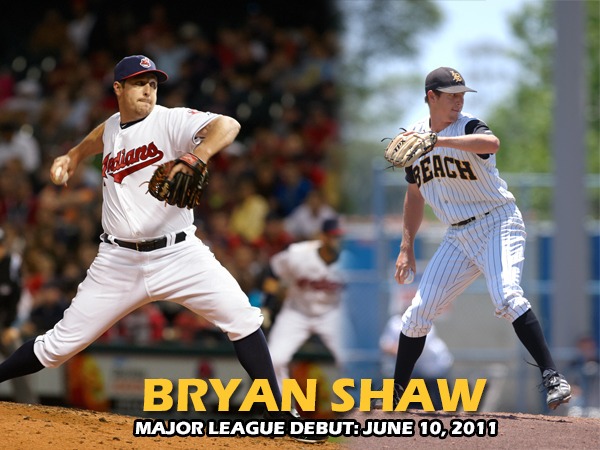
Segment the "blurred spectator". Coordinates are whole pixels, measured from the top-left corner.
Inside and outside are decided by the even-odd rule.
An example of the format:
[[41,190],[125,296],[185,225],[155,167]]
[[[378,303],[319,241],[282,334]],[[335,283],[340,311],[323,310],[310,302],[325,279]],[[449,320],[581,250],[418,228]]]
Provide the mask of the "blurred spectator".
[[67,88],[61,88],[52,92],[51,96],[45,98],[42,104],[39,121],[36,125],[35,130],[47,158],[46,163],[62,152],[62,146],[68,146],[69,140],[73,138],[73,132],[66,127],[66,119],[69,115],[71,110],[71,104],[68,96],[69,94]]
[[274,196],[275,188],[277,181],[277,173],[274,160],[268,158],[261,158],[255,162],[255,180],[257,193],[267,200],[270,210],[277,210],[277,201]]
[[228,85],[224,82],[219,81],[212,84],[209,98],[203,103],[202,109],[213,111],[218,114],[231,115],[231,116],[235,115],[235,101],[232,99],[231,90]]
[[[4,230],[0,227],[0,353],[6,358],[22,345],[21,326],[18,322],[18,307],[23,294],[21,269],[22,261],[20,255],[11,251]],[[38,399],[31,389],[31,377],[23,377],[11,380],[14,400],[21,403],[37,403]]]
[[327,219],[333,218],[337,216],[336,212],[331,206],[326,203],[322,191],[314,189],[308,193],[303,203],[294,209],[285,219],[285,230],[289,233],[297,240],[313,239],[320,232],[323,222]]
[[269,210],[269,206],[266,200],[260,195],[256,193],[256,188],[254,178],[250,176],[246,176],[238,180],[235,190],[238,196],[238,200],[232,210],[230,220],[230,224],[232,232],[244,238],[247,242],[251,242],[258,238],[263,232],[266,216]]
[[158,34],[154,39],[147,42],[145,50],[145,53],[153,55],[153,60],[157,67],[161,67],[162,70],[169,74],[169,78],[165,83],[164,87],[169,91],[180,82],[181,74],[181,66],[187,59],[190,53],[189,48],[179,41],[174,31],[167,29]]
[[0,65],[0,105],[2,105],[5,101],[13,96],[14,91],[16,82],[15,77],[10,69],[5,65]]
[[67,34],[70,40],[80,55],[86,55],[89,45],[90,37],[96,22],[96,16],[89,8],[88,0],[71,0],[70,3],[72,16],[69,20],[67,26]]
[[188,104],[199,107],[205,104],[210,95],[204,90],[199,88],[205,80],[208,80],[218,72],[219,64],[210,41],[207,37],[197,30],[191,32],[188,43],[188,47],[190,52],[186,60],[181,65],[182,82],[188,87]]
[[22,327],[25,336],[32,337],[42,334],[53,327],[62,317],[69,305],[69,301],[63,292],[61,283],[53,278],[42,285],[33,296],[33,306],[29,317]]
[[90,264],[86,265],[78,259],[68,259],[62,263],[56,276],[60,283],[63,293],[66,298],[74,298],[78,287],[85,277],[86,269]]
[[40,150],[37,139],[33,136],[31,127],[22,127],[15,115],[0,117],[0,167],[4,167],[11,159],[16,159],[20,161],[23,167],[28,174],[32,174],[39,168],[41,159]]
[[123,318],[117,325],[120,331],[119,336],[119,341],[129,344],[146,345],[162,341],[164,336],[164,330],[167,322],[160,308],[155,304],[149,303],[134,311]]
[[263,268],[257,260],[256,250],[250,245],[243,244],[236,247],[233,251],[233,256],[227,268],[237,281],[242,289],[248,296],[252,305],[259,307],[261,303],[260,283]]
[[55,233],[54,238],[60,243],[76,249],[79,232],[81,217],[94,211],[95,203],[99,201],[99,195],[97,186],[91,185],[87,179],[85,170],[77,170],[69,179],[67,186],[58,186],[51,184],[47,184],[40,194],[39,199],[39,206],[40,210],[47,210],[53,214],[56,222]]
[[23,231],[35,225],[38,207],[38,199],[35,194],[33,185],[30,178],[22,166],[20,159],[10,159],[3,167],[0,167],[0,223],[8,222],[17,227],[22,227]]
[[32,242],[28,242],[23,258],[24,264],[24,282],[25,286],[34,299],[41,287],[51,282],[55,275],[57,267],[57,259],[54,254],[50,251],[36,247],[37,240],[33,239]]
[[204,218],[203,215],[210,215],[212,211],[228,210],[231,209],[234,199],[232,190],[228,179],[224,173],[218,171],[214,173],[211,170],[209,183],[203,195],[201,204],[198,208],[197,212],[200,212],[200,218]]
[[157,2],[152,4],[150,7],[150,17],[148,21],[141,26],[138,33],[143,42],[153,42],[160,38],[163,34],[171,32],[173,29],[173,24],[169,17],[168,9],[166,5]]
[[176,317],[173,322],[173,332],[177,340],[185,344],[193,344],[197,342],[201,342],[203,346],[211,347],[219,343],[228,343],[227,339],[222,331],[200,316],[184,308]]
[[67,31],[67,23],[65,19],[58,9],[49,8],[44,11],[40,22],[38,22],[31,35],[29,41],[30,45],[29,49],[34,59],[40,59],[45,56],[52,55],[57,57],[65,46],[69,43],[69,39]]
[[38,121],[42,105],[42,87],[38,80],[26,78],[17,82],[14,88],[14,93],[11,91],[4,101],[0,100],[0,107],[4,114],[13,116],[19,124],[19,126],[25,125],[29,125]]
[[304,139],[300,133],[296,132],[290,132],[285,135],[281,140],[280,149],[280,154],[283,159],[290,160],[295,160],[299,162],[303,162],[303,156],[306,154],[305,143]]
[[279,162],[281,151],[281,137],[272,130],[268,128],[259,126],[255,128],[251,142],[249,151],[251,158],[255,161],[271,161],[275,163]]
[[209,246],[219,261],[226,265],[232,256],[234,249],[242,243],[242,238],[231,230],[229,224],[229,213],[225,210],[218,210],[211,213],[207,219],[207,224],[204,230],[197,232],[205,244]]
[[324,106],[319,103],[315,103],[310,107],[308,118],[302,129],[302,134],[305,140],[306,144],[307,153],[311,160],[318,162],[322,161],[326,154],[328,149],[338,140],[338,122],[327,114]]
[[265,224],[263,233],[251,243],[259,250],[259,260],[266,265],[271,256],[284,250],[292,243],[295,241],[292,235],[286,231],[282,217],[275,212],[270,212],[265,219]]
[[315,30],[309,27],[302,28],[304,49],[303,47],[303,57],[296,72],[294,86],[296,90],[310,94],[323,80],[324,82],[335,78],[334,47],[335,43],[329,42],[332,38],[325,39],[317,34]]
[[72,102],[69,112],[63,123],[68,129],[72,130],[77,134],[84,134],[98,122],[106,118],[101,116],[98,112],[102,110],[100,106],[104,97],[104,87],[100,81],[92,79],[87,79],[81,86],[75,101]]
[[300,165],[301,161],[297,159],[292,159],[284,162],[279,172],[279,178],[275,188],[274,196],[277,202],[278,207],[278,211],[282,216],[286,217],[297,207],[304,202],[305,198],[313,188],[313,186],[309,179],[302,173]]

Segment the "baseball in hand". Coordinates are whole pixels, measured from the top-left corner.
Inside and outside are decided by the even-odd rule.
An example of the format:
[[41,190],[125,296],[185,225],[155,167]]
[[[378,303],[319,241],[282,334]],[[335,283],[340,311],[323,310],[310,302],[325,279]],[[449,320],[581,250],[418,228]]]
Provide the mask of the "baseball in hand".
[[52,180],[55,184],[60,185],[64,185],[68,180],[69,176],[67,171],[63,171],[63,167],[59,166],[55,168],[52,174]]
[[413,270],[409,268],[408,271],[408,273],[403,282],[403,284],[409,284],[413,282],[414,280],[414,274]]

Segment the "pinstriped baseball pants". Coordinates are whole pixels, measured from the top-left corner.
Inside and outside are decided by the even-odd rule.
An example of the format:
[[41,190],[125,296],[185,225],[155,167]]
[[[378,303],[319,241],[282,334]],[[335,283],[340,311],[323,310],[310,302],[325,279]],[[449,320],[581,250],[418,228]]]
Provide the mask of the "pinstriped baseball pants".
[[428,333],[435,318],[445,311],[451,304],[480,274],[484,275],[489,293],[495,308],[495,317],[504,318],[512,322],[532,307],[524,296],[520,285],[525,251],[526,233],[521,214],[516,205],[512,203],[496,208],[483,218],[460,227],[449,227],[442,242],[425,269],[416,294],[402,319],[402,332],[409,337],[421,337]]

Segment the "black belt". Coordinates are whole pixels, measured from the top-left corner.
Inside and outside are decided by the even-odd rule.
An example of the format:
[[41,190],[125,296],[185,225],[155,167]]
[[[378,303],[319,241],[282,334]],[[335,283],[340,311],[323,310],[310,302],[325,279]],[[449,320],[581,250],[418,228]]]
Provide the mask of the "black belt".
[[[168,241],[167,236],[153,240],[141,241],[133,242],[116,239],[112,241],[109,240],[107,235],[103,234],[101,237],[102,240],[107,243],[112,243],[122,247],[143,252],[147,252],[166,247]],[[174,244],[180,243],[186,239],[186,233],[182,231],[176,234]]]
[[454,224],[451,225],[453,226],[462,226],[467,224],[484,217],[488,215],[490,213],[488,212],[485,213],[479,216],[474,216],[470,218],[464,220]]

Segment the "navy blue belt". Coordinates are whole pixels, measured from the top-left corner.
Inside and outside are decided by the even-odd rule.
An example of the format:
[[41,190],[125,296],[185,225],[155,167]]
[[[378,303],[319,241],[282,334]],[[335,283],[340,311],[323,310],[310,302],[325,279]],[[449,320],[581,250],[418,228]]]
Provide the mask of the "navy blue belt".
[[[166,247],[168,240],[166,236],[153,240],[138,241],[134,242],[128,241],[124,241],[119,239],[109,240],[107,234],[102,234],[101,239],[106,243],[115,244],[122,247],[142,252],[147,252]],[[176,234],[174,244],[180,243],[186,239],[186,233],[182,231]]]
[[472,217],[459,222],[451,225],[452,226],[462,226],[489,215],[489,212],[487,212],[483,214],[478,216],[474,216]]

